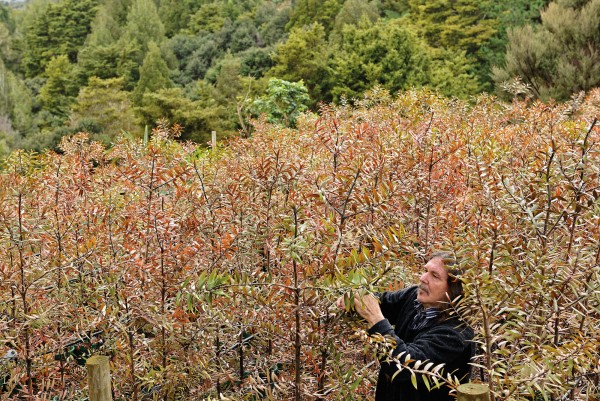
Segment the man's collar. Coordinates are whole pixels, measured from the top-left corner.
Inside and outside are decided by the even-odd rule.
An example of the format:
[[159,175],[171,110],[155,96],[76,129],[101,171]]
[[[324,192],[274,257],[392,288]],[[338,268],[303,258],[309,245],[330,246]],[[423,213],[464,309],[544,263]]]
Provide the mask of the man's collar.
[[424,312],[426,316],[426,319],[429,319],[437,317],[441,312],[441,308],[431,307],[425,308],[421,302],[419,300],[415,299],[414,301],[414,305],[416,309]]

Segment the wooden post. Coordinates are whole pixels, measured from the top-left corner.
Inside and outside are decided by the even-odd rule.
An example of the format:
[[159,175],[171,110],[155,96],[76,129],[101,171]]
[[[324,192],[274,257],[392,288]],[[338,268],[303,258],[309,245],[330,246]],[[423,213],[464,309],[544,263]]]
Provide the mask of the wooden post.
[[489,388],[487,384],[467,383],[460,385],[457,389],[457,401],[490,401],[490,393]]
[[88,374],[89,401],[112,401],[111,380],[109,366],[109,356],[100,356],[96,355],[87,359],[86,365]]
[[212,131],[212,148],[213,150],[216,149],[216,141],[217,135],[216,131]]

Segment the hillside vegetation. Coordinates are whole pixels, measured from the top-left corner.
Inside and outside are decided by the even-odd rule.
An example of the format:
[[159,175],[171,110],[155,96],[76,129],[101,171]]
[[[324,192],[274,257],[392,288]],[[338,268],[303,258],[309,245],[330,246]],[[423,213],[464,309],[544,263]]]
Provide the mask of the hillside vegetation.
[[[86,380],[81,364],[91,351],[111,356],[115,397],[119,400],[164,399],[251,399],[372,400],[376,368],[371,351],[365,348],[363,324],[331,312],[331,303],[347,289],[384,290],[414,283],[426,253],[435,248],[453,250],[461,259],[468,295],[457,311],[474,327],[479,346],[474,373],[489,382],[496,400],[549,399],[597,399],[600,350],[600,129],[595,118],[600,108],[599,90],[568,104],[514,102],[506,104],[484,95],[469,104],[423,91],[408,91],[394,98],[379,88],[353,105],[327,106],[318,113],[300,116],[295,130],[256,120],[252,138],[237,138],[213,151],[172,139],[180,133],[178,126],[159,125],[148,142],[123,136],[110,149],[82,134],[61,140],[61,155],[51,151],[36,155],[20,151],[10,155],[0,176],[0,324],[2,347],[16,349],[18,358],[2,364],[3,391],[15,398],[83,400]],[[428,378],[445,383],[448,376],[431,371]]]
[[145,126],[154,127],[160,117],[182,126],[182,138],[205,143],[213,129],[222,137],[240,132],[244,136],[250,135],[249,119],[265,112],[272,121],[293,127],[296,114],[308,108],[317,111],[319,102],[342,104],[361,98],[364,92],[378,85],[394,93],[424,86],[447,96],[466,99],[481,92],[494,92],[507,97],[524,93],[535,98],[564,100],[600,85],[600,0],[512,0],[508,1],[474,0],[237,0],[31,0],[17,6],[0,4],[0,156],[18,148],[41,150],[56,147],[63,136],[84,130],[107,145],[123,130],[139,138]]

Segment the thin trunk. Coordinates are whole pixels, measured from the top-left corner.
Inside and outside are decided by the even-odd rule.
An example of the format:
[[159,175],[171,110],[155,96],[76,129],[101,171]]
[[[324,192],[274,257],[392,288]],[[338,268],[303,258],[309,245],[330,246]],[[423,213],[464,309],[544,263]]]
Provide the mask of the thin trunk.
[[[296,259],[293,259],[294,289],[295,313],[295,340],[294,344],[295,352],[295,401],[301,401],[301,344],[300,327],[301,323],[300,308],[300,289],[298,286],[298,268]],[[298,210],[294,207],[293,211],[294,215],[294,238],[297,238],[298,232],[298,223],[297,214]]]
[[[26,282],[25,259],[23,252],[24,235],[23,232],[23,200],[22,193],[19,192],[18,197],[18,214],[19,236],[19,242],[18,246],[19,256],[20,282],[20,286],[19,291],[23,308],[23,313],[26,318],[30,315],[30,307],[27,298],[28,286]],[[30,339],[29,325],[25,325],[23,332],[25,347],[25,355],[28,391],[30,397],[33,397],[32,376],[32,353]]]
[[[216,350],[216,361],[219,368],[219,374],[220,372],[220,339],[217,331],[215,344]],[[217,398],[220,398],[221,391],[219,378],[217,375],[216,388],[217,394]]]
[[[161,316],[166,316],[166,297],[167,293],[165,276],[164,257],[164,248],[161,242],[161,257],[160,261],[161,267]],[[162,324],[161,330],[161,334],[162,362],[163,372],[167,373],[167,355],[166,332],[166,328]],[[167,401],[168,397],[168,393],[165,389],[164,397],[164,401]],[[168,381],[166,377],[162,379],[165,380],[165,385]]]
[[488,272],[491,277],[493,271],[494,257],[495,251],[497,244],[497,237],[498,233],[497,229],[493,229],[494,235],[490,253],[490,258],[488,268]]
[[494,387],[493,384],[493,378],[491,374],[493,369],[492,362],[492,336],[490,326],[490,319],[488,311],[482,300],[479,291],[477,287],[476,292],[477,299],[481,309],[482,315],[482,324],[484,329],[485,337],[485,347],[486,357],[485,355],[486,363],[486,367],[488,372],[489,378],[489,384],[491,400],[489,401],[496,401],[493,392]]
[[[318,387],[317,394],[323,394],[325,386],[326,376],[325,370],[326,370],[328,354],[327,349],[327,341],[328,329],[329,315],[328,310],[325,317],[323,321],[323,327],[322,334],[324,342],[321,349],[321,359],[319,369],[318,383]],[[315,401],[322,401],[323,399],[319,396]],[[321,324],[321,320],[319,317],[319,327]]]
[[[132,391],[133,391],[132,398],[133,401],[137,401],[138,397],[138,392],[135,374],[135,356],[134,333],[130,326],[126,330],[128,342],[129,364],[129,375],[130,375]],[[124,297],[125,311],[128,317],[130,312],[128,301],[126,297]]]
[[134,334],[132,330],[128,329],[127,333],[128,337],[129,355],[129,367],[131,379],[131,384],[133,392],[132,400],[137,401],[138,397],[138,392],[137,385],[135,377],[135,357],[134,338]]
[[429,246],[429,227],[431,210],[432,200],[432,187],[431,183],[432,177],[432,173],[434,165],[433,160],[433,146],[430,155],[430,161],[428,167],[427,190],[426,214],[425,217],[425,234],[424,249],[427,250]]
[[243,382],[245,373],[244,364],[244,351],[243,347],[244,333],[244,328],[242,327],[239,337],[239,364],[240,386],[241,389]]
[[[146,225],[145,250],[144,263],[148,263],[149,259],[150,245],[150,232],[151,226],[150,219],[151,221],[152,203],[152,197],[154,189],[153,186],[155,171],[155,159],[156,155],[153,153],[150,179],[147,198]],[[141,272],[141,286],[142,290],[145,290],[145,278],[143,272]]]

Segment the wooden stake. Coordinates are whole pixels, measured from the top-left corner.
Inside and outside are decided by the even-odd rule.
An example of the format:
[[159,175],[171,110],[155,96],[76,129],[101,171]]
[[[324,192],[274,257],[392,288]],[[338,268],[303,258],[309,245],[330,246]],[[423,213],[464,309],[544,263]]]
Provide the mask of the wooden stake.
[[100,356],[96,355],[87,359],[86,365],[88,374],[89,401],[112,401],[111,381],[109,365],[109,356]]
[[457,389],[457,401],[490,401],[490,393],[489,388],[487,384],[467,383],[460,385]]
[[216,149],[216,140],[217,136],[216,131],[212,131],[212,148],[213,150]]

